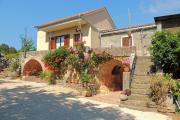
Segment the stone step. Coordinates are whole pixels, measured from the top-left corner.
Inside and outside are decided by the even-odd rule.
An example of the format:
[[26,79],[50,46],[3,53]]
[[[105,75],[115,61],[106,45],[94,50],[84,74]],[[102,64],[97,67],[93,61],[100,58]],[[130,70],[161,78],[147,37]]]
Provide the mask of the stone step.
[[153,58],[150,56],[137,56],[137,61],[138,59],[145,60],[151,60]]
[[120,101],[120,104],[132,106],[146,107],[148,106],[148,102],[147,101],[143,101],[131,100],[128,99],[127,101]]
[[125,108],[127,108],[137,110],[144,111],[153,112],[157,112],[157,109],[156,108],[152,108],[146,107],[137,106],[127,105],[121,104],[118,106]]
[[134,75],[133,77],[134,79],[145,80],[150,80],[150,76],[146,75],[141,76],[143,75]]
[[147,75],[147,72],[151,71],[150,70],[150,68],[142,67],[138,67],[138,65],[134,72],[134,74],[140,74]]
[[131,87],[131,88],[135,88],[144,89],[150,88],[150,84],[140,84],[132,82]]
[[151,65],[155,64],[151,61],[147,60],[137,60],[136,63],[138,65],[143,65],[144,64]]
[[130,100],[135,100],[137,102],[148,101],[149,99],[148,95],[136,94],[132,94],[127,98]]
[[138,89],[132,88],[131,90],[131,94],[136,94],[145,95],[149,95],[150,93],[150,89]]
[[148,80],[137,79],[133,79],[133,81],[131,82],[138,84],[149,84],[151,82]]

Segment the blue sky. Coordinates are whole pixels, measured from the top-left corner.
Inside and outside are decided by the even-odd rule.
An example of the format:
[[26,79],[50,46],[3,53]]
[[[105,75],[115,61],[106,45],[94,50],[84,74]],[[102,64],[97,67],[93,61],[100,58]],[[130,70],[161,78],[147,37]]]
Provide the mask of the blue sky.
[[28,37],[32,38],[35,44],[36,42],[36,30],[32,27],[41,24],[41,23],[71,15],[80,12],[88,10],[96,9],[102,7],[106,7],[113,19],[117,27],[120,28],[128,26],[128,7],[132,14],[132,25],[150,23],[154,21],[154,17],[156,16],[169,14],[180,13],[180,0],[0,0],[0,44],[5,43],[15,47],[19,49],[21,45],[20,37],[24,32],[25,27],[27,27],[28,33]]

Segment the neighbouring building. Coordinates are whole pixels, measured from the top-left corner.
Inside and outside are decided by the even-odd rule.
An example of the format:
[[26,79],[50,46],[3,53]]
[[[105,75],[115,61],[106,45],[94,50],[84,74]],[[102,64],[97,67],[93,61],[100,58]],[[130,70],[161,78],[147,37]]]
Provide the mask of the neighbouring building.
[[137,56],[148,56],[150,55],[149,48],[151,45],[151,40],[152,36],[156,31],[156,27],[155,23],[151,23],[153,24],[148,24],[135,26],[128,28],[114,29],[108,30],[104,30],[100,32],[101,36],[101,48],[122,48],[131,49],[135,49],[135,52]]
[[163,31],[163,30],[167,31],[174,32],[180,31],[180,14],[173,14],[171,15],[159,16],[154,18],[155,22],[157,26],[157,30],[159,31]]
[[48,22],[38,26],[36,26],[37,30],[37,51],[55,49],[62,46],[70,47],[74,46],[76,42],[80,41],[84,41],[86,46],[93,48],[97,48],[100,47],[100,40],[99,31],[101,30],[114,29],[116,28],[111,17],[106,9],[107,8],[101,8],[95,10],[83,12],[76,14],[75,15],[63,18]]

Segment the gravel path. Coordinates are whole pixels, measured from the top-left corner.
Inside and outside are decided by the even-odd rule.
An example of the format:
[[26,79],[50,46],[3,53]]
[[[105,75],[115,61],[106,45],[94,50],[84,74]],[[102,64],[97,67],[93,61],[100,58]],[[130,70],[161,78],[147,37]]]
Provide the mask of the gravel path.
[[38,83],[26,81],[16,80],[0,80],[0,120],[170,120],[169,117],[161,114],[150,112],[145,112],[127,109],[125,108],[120,108],[116,105],[99,102],[91,100],[81,97],[77,96],[78,92],[68,88],[69,89],[58,86],[50,86],[44,83]]

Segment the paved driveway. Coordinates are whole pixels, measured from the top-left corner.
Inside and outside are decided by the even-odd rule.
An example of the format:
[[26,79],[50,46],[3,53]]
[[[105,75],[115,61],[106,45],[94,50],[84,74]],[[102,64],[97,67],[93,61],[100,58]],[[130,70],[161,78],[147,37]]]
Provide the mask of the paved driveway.
[[76,91],[58,86],[49,86],[44,83],[39,83],[16,80],[0,80],[0,120],[167,120],[168,117],[157,113],[145,112],[132,110],[124,108],[120,108],[116,105],[103,103],[90,100],[86,98],[76,96]]

